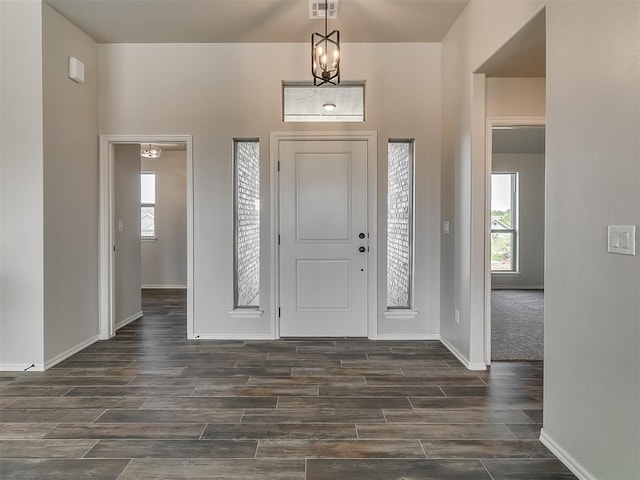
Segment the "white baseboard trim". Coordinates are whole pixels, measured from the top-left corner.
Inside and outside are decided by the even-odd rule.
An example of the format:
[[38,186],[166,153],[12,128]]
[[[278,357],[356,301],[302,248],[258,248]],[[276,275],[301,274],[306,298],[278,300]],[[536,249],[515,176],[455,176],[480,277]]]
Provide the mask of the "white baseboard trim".
[[188,339],[197,340],[263,340],[274,340],[276,339],[273,335],[269,334],[199,334],[195,333]]
[[142,284],[141,287],[143,289],[186,289],[187,287],[186,285],[180,284]]
[[440,334],[378,334],[376,340],[412,340],[440,340]]
[[443,337],[440,337],[440,341],[468,370],[486,370],[487,368],[486,363],[472,363],[460,352],[450,343]]
[[492,284],[491,289],[494,290],[508,289],[509,290],[544,290],[544,285],[496,285]]
[[597,478],[586,469],[561,447],[542,429],[540,435],[539,440],[580,480],[597,480]]
[[142,317],[143,316],[143,312],[141,311],[119,322],[115,325],[115,329],[116,331],[121,328],[138,319]]
[[0,371],[8,372],[13,371],[18,372],[29,371],[40,372],[44,371],[44,364],[28,364],[0,363]]
[[83,342],[82,342],[49,360],[45,362],[44,366],[44,370],[47,370],[75,354],[86,348],[99,340],[99,336],[95,334],[95,336]]

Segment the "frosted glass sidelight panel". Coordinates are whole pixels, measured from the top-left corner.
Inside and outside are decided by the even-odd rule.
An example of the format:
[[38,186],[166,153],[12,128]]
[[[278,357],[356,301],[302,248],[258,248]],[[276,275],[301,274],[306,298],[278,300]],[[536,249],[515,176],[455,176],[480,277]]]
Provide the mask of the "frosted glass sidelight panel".
[[412,182],[413,146],[412,141],[390,141],[388,145],[388,177],[387,232],[387,308],[410,308],[411,297],[412,257]]
[[260,200],[259,177],[259,141],[243,141],[237,140],[235,144],[235,307],[259,306],[260,264]]

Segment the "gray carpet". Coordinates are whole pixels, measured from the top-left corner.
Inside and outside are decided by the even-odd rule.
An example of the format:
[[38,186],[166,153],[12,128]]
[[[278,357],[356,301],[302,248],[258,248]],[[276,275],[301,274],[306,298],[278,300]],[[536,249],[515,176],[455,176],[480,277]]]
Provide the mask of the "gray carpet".
[[544,309],[544,290],[492,290],[492,316],[491,320],[492,360],[543,360],[543,331]]

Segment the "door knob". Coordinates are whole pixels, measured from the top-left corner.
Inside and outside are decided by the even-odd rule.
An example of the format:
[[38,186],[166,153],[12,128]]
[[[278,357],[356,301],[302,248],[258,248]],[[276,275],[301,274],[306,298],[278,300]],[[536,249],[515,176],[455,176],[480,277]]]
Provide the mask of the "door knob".
[[364,239],[366,235],[364,234],[366,233],[360,233],[359,236],[360,239]]
[[359,246],[359,251],[360,253],[364,253],[366,250],[367,249],[363,246],[361,246],[360,248]]

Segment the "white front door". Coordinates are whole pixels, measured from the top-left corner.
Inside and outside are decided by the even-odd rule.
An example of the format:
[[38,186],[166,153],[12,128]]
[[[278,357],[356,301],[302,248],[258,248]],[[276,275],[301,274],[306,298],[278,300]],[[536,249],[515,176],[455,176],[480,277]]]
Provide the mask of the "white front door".
[[368,246],[367,197],[367,140],[292,140],[280,142],[280,216],[280,336],[358,337],[367,336],[367,266]]

